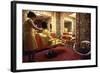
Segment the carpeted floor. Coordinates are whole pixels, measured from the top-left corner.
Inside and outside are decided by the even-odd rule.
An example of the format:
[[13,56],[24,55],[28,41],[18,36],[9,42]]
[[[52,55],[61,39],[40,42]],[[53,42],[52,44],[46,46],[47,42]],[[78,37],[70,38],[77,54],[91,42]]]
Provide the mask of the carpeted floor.
[[34,59],[36,62],[47,61],[58,61],[71,60],[80,60],[80,55],[77,54],[77,52],[76,54],[72,48],[67,48],[63,46],[58,46],[58,47],[45,50],[39,52],[35,54]]

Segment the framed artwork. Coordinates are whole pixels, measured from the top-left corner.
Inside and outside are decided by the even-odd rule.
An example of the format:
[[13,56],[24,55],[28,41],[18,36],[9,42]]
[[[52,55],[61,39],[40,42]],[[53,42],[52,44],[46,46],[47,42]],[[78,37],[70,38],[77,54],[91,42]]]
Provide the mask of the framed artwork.
[[62,69],[91,67],[97,67],[97,19],[97,6],[81,5],[66,4],[48,3],[34,2],[16,1],[12,1],[11,4],[11,71],[13,72],[32,71],[47,70]]

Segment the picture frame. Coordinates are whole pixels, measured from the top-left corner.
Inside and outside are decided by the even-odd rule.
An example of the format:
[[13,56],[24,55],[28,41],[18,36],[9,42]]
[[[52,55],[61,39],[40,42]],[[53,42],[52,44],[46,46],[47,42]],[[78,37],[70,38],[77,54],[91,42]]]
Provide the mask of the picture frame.
[[[99,66],[98,65],[98,58],[97,54],[98,52],[97,45],[98,45],[97,41],[98,41],[97,37],[98,17],[98,8],[97,6],[87,5],[80,5],[68,4],[52,3],[35,2],[21,1],[11,1],[11,71],[14,72],[32,71],[38,71],[47,70],[64,69],[82,68],[95,67]],[[75,13],[81,17],[81,13],[82,13],[90,17],[89,20],[88,24],[90,24],[90,30],[88,34],[86,35],[90,35],[89,39],[90,41],[91,49],[90,53],[91,53],[90,59],[80,60],[73,60],[75,61],[67,60],[69,61],[62,59],[64,60],[58,61],[58,57],[57,60],[50,61],[46,62],[36,62],[32,61],[28,62],[23,62],[23,34],[23,25],[22,25],[24,21],[23,18],[23,13],[26,9],[26,11],[32,11],[32,10],[37,13],[39,12],[42,13],[47,11],[47,12],[51,13],[55,12],[56,16],[57,16],[61,17],[59,13],[63,13],[64,11],[65,15],[67,13],[72,14],[70,13]],[[77,24],[81,24],[79,25],[76,25],[76,29],[75,31],[77,32],[78,27],[79,28],[85,27],[80,25],[83,24],[76,21]],[[60,30],[59,29],[57,24],[56,30],[55,29],[53,25],[53,28],[51,30],[53,31]],[[77,33],[76,34],[76,39],[79,38],[79,33]],[[56,17],[56,23],[60,20],[58,19],[60,18]],[[77,20],[81,21],[77,16],[76,18]],[[64,28],[61,28],[61,33],[63,29]],[[81,33],[80,38],[81,36],[81,35],[84,36],[84,33],[83,35]],[[80,28],[80,33],[82,30]],[[77,52],[76,49],[73,50]],[[85,23],[83,21],[84,25]],[[81,54],[79,53],[78,53],[79,55]],[[87,30],[86,32],[88,32]],[[57,34],[59,34],[58,32]],[[78,41],[77,39],[76,41]],[[75,47],[75,43],[74,46]],[[30,51],[29,53],[31,53]],[[51,58],[50,60],[52,60]],[[67,25],[67,22],[66,23]]]

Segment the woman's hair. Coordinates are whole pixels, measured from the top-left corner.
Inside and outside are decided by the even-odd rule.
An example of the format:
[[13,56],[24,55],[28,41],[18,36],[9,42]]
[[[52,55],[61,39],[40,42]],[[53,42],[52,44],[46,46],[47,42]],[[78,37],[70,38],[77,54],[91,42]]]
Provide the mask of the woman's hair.
[[27,17],[32,18],[32,17],[36,17],[36,14],[33,12],[29,11],[29,14],[28,12]]
[[42,24],[42,28],[45,29],[47,28],[47,22],[43,21]]

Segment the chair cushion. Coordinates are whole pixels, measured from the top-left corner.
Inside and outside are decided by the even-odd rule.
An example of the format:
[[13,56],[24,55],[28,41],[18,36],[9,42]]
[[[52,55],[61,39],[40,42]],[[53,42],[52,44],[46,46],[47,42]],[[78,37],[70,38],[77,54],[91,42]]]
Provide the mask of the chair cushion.
[[40,35],[42,34],[37,33],[36,35],[35,33],[35,37],[37,46],[37,50],[38,50],[41,49],[39,50],[47,48],[49,45],[49,38],[46,36]]

